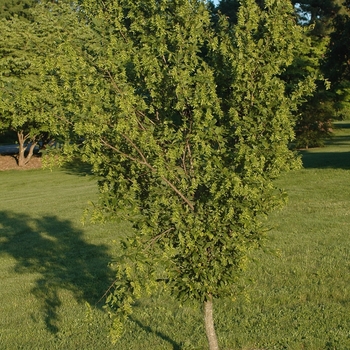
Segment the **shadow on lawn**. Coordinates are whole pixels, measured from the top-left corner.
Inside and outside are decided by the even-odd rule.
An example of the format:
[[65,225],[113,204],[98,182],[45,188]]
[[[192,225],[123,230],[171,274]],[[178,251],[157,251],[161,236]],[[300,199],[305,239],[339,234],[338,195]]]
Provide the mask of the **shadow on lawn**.
[[302,159],[304,168],[326,168],[343,169],[347,170],[350,169],[350,152],[319,152],[301,151]]
[[141,322],[139,320],[135,319],[132,317],[130,317],[131,321],[133,322],[139,327],[144,330],[148,333],[153,333],[157,335],[158,337],[167,342],[171,345],[173,346],[173,350],[181,350],[181,346],[176,342],[172,339],[163,333],[158,331],[153,330],[150,326],[145,325]]
[[20,214],[9,211],[1,211],[0,216],[0,238],[0,252],[5,252],[16,259],[15,273],[26,273],[41,274],[31,292],[41,301],[43,313],[48,330],[55,334],[59,329],[58,310],[62,303],[59,294],[59,290],[67,290],[72,292],[77,301],[86,301],[95,306],[111,282],[112,274],[107,265],[111,259],[107,252],[107,247],[103,245],[94,245],[84,241],[82,231],[75,228],[69,221],[60,219],[54,216],[47,216],[40,218],[32,218],[24,214]]
[[76,160],[65,163],[62,167],[66,172],[66,173],[76,175],[83,176],[92,175],[92,167],[90,164],[83,162],[78,159],[76,159]]

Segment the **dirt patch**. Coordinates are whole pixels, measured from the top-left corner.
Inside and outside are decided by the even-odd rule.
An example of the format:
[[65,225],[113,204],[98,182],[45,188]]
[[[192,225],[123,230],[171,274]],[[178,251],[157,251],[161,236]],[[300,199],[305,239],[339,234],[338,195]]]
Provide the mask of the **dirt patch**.
[[19,167],[17,163],[16,158],[14,155],[0,155],[0,171],[11,170],[20,170],[37,169],[42,167],[42,160],[40,156],[38,155],[34,155],[31,159],[29,163],[23,167]]

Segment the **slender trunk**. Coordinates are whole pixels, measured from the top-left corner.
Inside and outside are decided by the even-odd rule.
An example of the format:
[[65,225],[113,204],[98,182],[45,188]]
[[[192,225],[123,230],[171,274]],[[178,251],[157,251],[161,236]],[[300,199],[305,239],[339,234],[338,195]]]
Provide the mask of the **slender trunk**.
[[213,302],[212,297],[210,294],[209,297],[207,301],[205,301],[204,306],[204,313],[205,325],[206,333],[209,345],[209,349],[212,350],[219,350],[217,338],[214,325],[213,314]]
[[35,147],[37,143],[35,142],[33,142],[30,146],[30,148],[27,156],[25,160],[25,164],[28,164],[33,155]]

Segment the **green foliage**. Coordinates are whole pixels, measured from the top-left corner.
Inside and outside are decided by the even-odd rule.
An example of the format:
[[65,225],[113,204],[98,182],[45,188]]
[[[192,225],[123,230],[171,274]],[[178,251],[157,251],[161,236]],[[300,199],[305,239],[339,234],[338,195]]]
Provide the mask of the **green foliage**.
[[235,24],[237,23],[237,18],[238,10],[240,5],[240,1],[238,0],[221,0],[217,6],[213,11],[218,12],[226,16],[229,22]]
[[324,76],[322,67],[327,48],[329,41],[329,37],[317,37],[314,33],[313,26],[303,26],[304,36],[300,44],[299,52],[296,56],[291,66],[283,73],[283,77],[287,83],[287,86],[294,84],[296,80],[300,79],[309,73],[316,79],[316,88],[311,96],[305,96],[302,102],[295,113],[296,122],[295,129],[296,139],[293,145],[298,148],[304,148],[322,146],[326,138],[331,135],[332,125],[331,120],[334,116],[334,111],[333,104],[334,94],[330,90],[330,82]]
[[[236,26],[231,29],[223,17],[214,31],[205,2],[181,0],[175,2],[148,0],[141,3],[124,0],[99,5],[92,1],[83,2],[82,10],[94,31],[94,36],[83,49],[84,55],[66,45],[50,59],[52,78],[46,86],[47,91],[53,91],[63,104],[62,114],[72,128],[65,131],[83,141],[79,147],[71,142],[66,145],[66,152],[79,151],[85,161],[90,162],[99,180],[101,200],[96,217],[103,215],[110,219],[130,220],[135,230],[120,247],[120,258],[116,263],[117,281],[109,298],[109,305],[122,315],[129,315],[134,300],[162,285],[183,301],[190,299],[203,302],[210,297],[232,296],[234,283],[245,265],[248,251],[261,245],[265,231],[262,221],[265,215],[284,203],[284,196],[272,181],[282,173],[298,166],[299,162],[287,146],[293,135],[293,113],[304,96],[312,92],[314,82],[307,76],[290,85],[288,93],[281,75],[292,62],[303,33],[294,21],[292,7],[283,1],[267,1],[264,11],[252,0],[243,1]],[[121,317],[116,322],[119,335]]]
[[51,57],[55,55],[56,49],[68,42],[77,41],[79,37],[76,28],[80,27],[76,15],[71,7],[63,4],[42,4],[28,10],[33,20],[28,21],[16,16],[10,19],[1,19],[0,24],[1,37],[0,42],[0,130],[11,130],[16,132],[21,136],[20,143],[30,142],[34,144],[41,140],[57,136],[57,126],[60,116],[55,113],[55,106],[57,101],[53,93],[49,93],[44,87],[46,78],[45,63]]
[[350,23],[350,13],[348,10],[347,12],[336,16],[333,21],[334,30],[330,36],[330,43],[326,57],[325,68],[327,75],[332,83],[334,94],[335,94],[334,103],[339,116],[345,119],[349,118],[350,102],[350,67],[348,58],[349,56],[349,45]]
[[[302,54],[293,65],[293,74],[299,75],[305,69],[312,71],[317,74],[319,80],[314,96],[307,98],[304,104],[299,108],[297,120],[296,137],[296,146],[302,148],[306,147],[322,146],[326,138],[332,134],[332,120],[339,118],[346,118],[348,114],[348,84],[346,78],[339,72],[343,71],[341,67],[346,67],[346,50],[348,38],[346,26],[347,8],[343,0],[311,1],[305,0],[292,2],[299,3],[299,20],[302,25],[311,25],[306,32],[311,44],[305,46]],[[322,77],[326,80],[327,84],[322,83]]]
[[293,145],[298,149],[317,147],[322,147],[327,139],[332,136],[332,122],[331,117],[334,111],[333,106],[333,101],[329,101],[330,97],[334,96],[321,88],[315,95],[307,100],[300,109],[300,116],[297,120],[295,130],[296,134],[296,138]]
[[0,23],[2,36],[0,44],[1,56],[0,68],[1,76],[0,75],[1,83],[1,129],[8,127],[15,130],[25,124],[28,118],[32,116],[27,117],[28,111],[31,112],[32,106],[38,99],[33,92],[38,91],[38,73],[35,62],[33,62],[33,51],[36,50],[37,43],[33,40],[34,36],[34,31],[29,23],[17,19],[9,21],[3,19]]
[[[293,143],[295,147],[300,148],[319,146],[323,145],[326,138],[330,136],[331,132],[331,119],[334,114],[334,100],[335,94],[329,92],[329,82],[325,80],[322,69],[323,62],[327,49],[329,41],[329,37],[324,34],[329,32],[330,21],[329,17],[325,21],[325,16],[329,16],[327,12],[332,7],[330,3],[318,3],[305,1],[303,2],[298,2],[299,6],[294,8],[295,16],[297,16],[298,22],[303,28],[303,33],[302,40],[299,41],[299,46],[295,51],[295,55],[293,63],[282,74],[283,79],[286,80],[288,93],[292,89],[298,81],[304,79],[307,75],[312,75],[317,82],[317,87],[312,94],[306,94],[294,113],[296,121],[295,136],[297,140]],[[236,24],[238,11],[241,2],[234,0],[221,0],[213,13],[221,12],[226,16],[231,24]],[[225,73],[220,79],[226,80]],[[260,0],[256,2],[263,8]]]
[[0,18],[5,18],[9,20],[10,19],[14,17],[15,15],[19,17],[27,19],[31,19],[30,10],[33,6],[34,6],[39,2],[36,0],[0,0]]

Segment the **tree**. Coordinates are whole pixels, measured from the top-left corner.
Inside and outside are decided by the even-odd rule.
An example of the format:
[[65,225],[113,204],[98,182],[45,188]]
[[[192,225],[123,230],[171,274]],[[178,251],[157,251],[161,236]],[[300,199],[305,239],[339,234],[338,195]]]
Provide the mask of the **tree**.
[[[296,147],[306,147],[322,146],[325,138],[331,136],[332,132],[332,122],[333,118],[347,117],[348,113],[348,106],[349,94],[348,85],[345,78],[341,83],[336,77],[339,68],[346,60],[340,58],[336,52],[341,47],[346,48],[346,35],[341,24],[346,17],[347,9],[346,3],[342,0],[313,1],[307,0],[293,1],[298,7],[299,23],[304,26],[310,26],[307,32],[310,39],[309,49],[306,47],[301,59],[303,63],[304,69],[312,70],[322,78],[318,82],[315,94],[307,99],[300,109],[296,127]],[[300,70],[300,65],[295,68]]]
[[334,112],[333,105],[334,95],[330,90],[330,83],[325,77],[323,70],[323,64],[329,41],[328,37],[314,35],[313,26],[309,26],[303,25],[304,35],[304,39],[300,44],[299,53],[295,57],[293,64],[282,74],[283,78],[287,83],[287,86],[296,84],[294,82],[301,79],[306,75],[312,74],[316,81],[316,88],[314,92],[311,96],[305,96],[304,102],[300,104],[295,114],[296,121],[295,128],[296,138],[293,145],[297,148],[305,148],[322,146],[325,139],[331,135],[332,125],[331,121],[334,116]]
[[215,8],[214,6],[214,12],[216,13],[220,13],[226,16],[229,22],[235,24],[237,23],[238,17],[237,19],[238,12],[240,5],[240,0],[221,0]]
[[[288,2],[277,0],[266,0],[264,11],[252,0],[242,0],[236,27],[231,27],[222,17],[215,32],[205,2],[194,0],[149,0],[140,2],[122,0],[105,3],[101,6],[94,1],[84,1],[81,9],[90,20],[96,39],[84,48],[84,57],[71,50],[51,58],[53,76],[47,88],[64,102],[74,101],[65,117],[70,128],[67,133],[84,142],[77,145],[70,139],[65,152],[79,151],[85,161],[90,162],[98,178],[101,202],[94,217],[127,219],[133,223],[134,231],[122,244],[125,253],[117,265],[117,279],[108,298],[109,307],[115,311],[114,336],[120,336],[123,315],[128,315],[135,299],[161,285],[165,286],[181,301],[189,299],[203,303],[207,336],[211,350],[218,348],[213,318],[213,299],[234,294],[232,286],[244,265],[250,249],[260,246],[264,236],[263,216],[283,203],[283,196],[273,181],[281,173],[297,166],[299,162],[287,146],[293,135],[293,113],[303,95],[311,93],[313,84],[309,78],[296,82],[288,94],[280,75],[291,63],[302,34],[292,15],[293,10]],[[59,88],[68,80],[69,90]],[[72,64],[67,65],[67,56]]]
[[38,1],[36,0],[0,0],[0,18],[4,18],[9,19],[13,18],[15,14],[19,17],[23,18],[28,19],[31,17],[30,13],[30,9],[38,3]]
[[350,67],[349,58],[350,52],[349,48],[350,22],[350,9],[349,2],[346,2],[342,5],[346,8],[342,13],[338,13],[334,18],[332,23],[334,30],[330,35],[330,44],[327,51],[325,60],[324,69],[328,78],[332,84],[332,90],[334,97],[333,99],[334,103],[334,108],[338,111],[338,115],[343,118],[349,118],[350,114]]
[[44,71],[45,61],[53,54],[57,47],[75,35],[73,21],[76,17],[71,7],[62,5],[52,4],[48,6],[41,4],[28,11],[33,20],[32,22],[16,16],[10,19],[1,19],[0,24],[1,35],[0,44],[0,130],[11,130],[16,132],[19,144],[18,165],[23,166],[29,162],[33,154],[34,149],[38,142],[57,135],[55,127],[57,123],[54,108],[56,101],[55,97],[47,93],[44,87]]
[[[328,10],[333,9],[331,1],[322,2],[308,1],[307,0],[300,2],[293,1],[295,15],[298,23],[303,27],[304,33],[303,39],[299,44],[300,46],[297,51],[293,63],[282,75],[288,86],[294,86],[297,81],[312,73],[317,80],[317,88],[312,96],[307,96],[304,101],[295,112],[296,123],[295,126],[296,139],[293,144],[297,148],[312,147],[322,145],[325,138],[330,136],[332,127],[330,120],[332,113],[331,107],[334,96],[327,89],[324,79],[321,67],[326,52],[329,39],[324,33],[329,31],[331,15],[325,20],[326,14],[328,17]],[[242,3],[238,0],[221,0],[213,11],[215,14],[219,12],[226,16],[231,24],[236,24],[238,11]],[[263,1],[256,1],[257,5],[264,9]],[[223,75],[221,79],[226,79]]]
[[[1,90],[0,115],[1,113],[0,125],[2,129],[8,129],[16,131],[18,137],[19,147],[18,163],[20,167],[24,165],[30,160],[37,142],[37,136],[40,136],[40,129],[41,110],[43,107],[40,102],[40,88],[38,85],[38,80],[39,76],[36,51],[37,41],[32,25],[16,18],[12,20],[4,20],[0,22],[0,30],[2,34],[0,41],[0,72]],[[28,157],[24,156],[27,141],[31,141]]]

